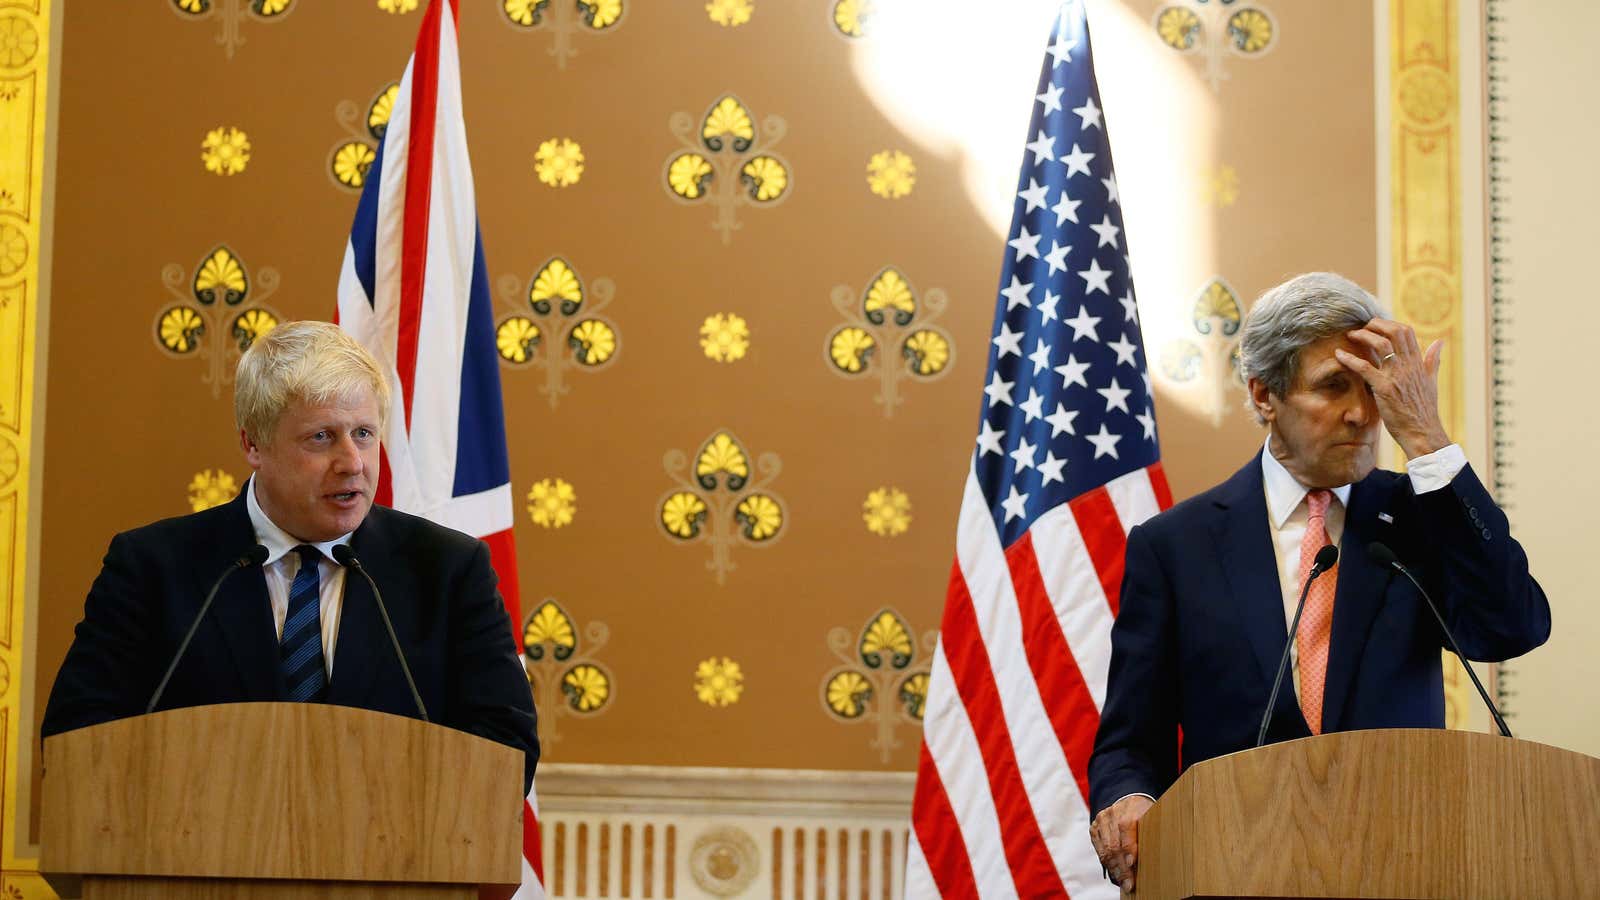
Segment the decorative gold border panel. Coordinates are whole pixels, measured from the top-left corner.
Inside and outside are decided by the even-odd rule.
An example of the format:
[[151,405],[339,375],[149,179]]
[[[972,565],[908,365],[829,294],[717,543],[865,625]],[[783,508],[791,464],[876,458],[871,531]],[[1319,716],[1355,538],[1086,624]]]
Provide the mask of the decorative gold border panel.
[[[1449,435],[1467,445],[1466,366],[1462,292],[1463,276],[1460,142],[1464,139],[1460,119],[1461,76],[1457,0],[1390,0],[1389,10],[1389,112],[1391,245],[1389,249],[1396,318],[1413,325],[1424,348],[1434,340],[1444,340],[1444,355],[1439,378],[1441,415]],[[1453,728],[1472,727],[1477,701],[1467,675],[1452,654],[1444,653],[1446,724]]]
[[1462,437],[1466,426],[1463,394],[1462,273],[1460,194],[1459,114],[1460,72],[1456,57],[1458,36],[1455,3],[1450,0],[1394,0],[1390,7],[1390,106],[1392,267],[1397,317],[1413,325],[1424,345],[1438,338],[1445,341],[1440,403],[1445,424],[1452,436]]
[[51,27],[54,9],[43,0],[0,2],[0,34],[6,38],[0,58],[0,533],[0,754],[0,898],[54,897],[37,873],[37,859],[19,856],[19,849],[28,853],[26,774],[20,767],[25,742],[34,741],[32,725],[21,718],[33,685],[26,680],[26,601],[30,485],[34,470],[34,374],[41,319],[39,310],[47,134],[50,107]]

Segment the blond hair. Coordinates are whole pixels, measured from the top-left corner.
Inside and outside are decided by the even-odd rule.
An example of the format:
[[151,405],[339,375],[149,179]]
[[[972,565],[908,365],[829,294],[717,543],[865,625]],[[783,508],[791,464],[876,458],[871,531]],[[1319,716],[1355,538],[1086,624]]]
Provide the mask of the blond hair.
[[281,414],[296,401],[319,407],[333,401],[355,399],[363,389],[369,390],[378,405],[380,434],[385,433],[391,395],[390,388],[375,358],[353,338],[332,323],[315,321],[284,322],[255,340],[240,359],[235,374],[234,406],[237,426],[255,443],[269,445]]

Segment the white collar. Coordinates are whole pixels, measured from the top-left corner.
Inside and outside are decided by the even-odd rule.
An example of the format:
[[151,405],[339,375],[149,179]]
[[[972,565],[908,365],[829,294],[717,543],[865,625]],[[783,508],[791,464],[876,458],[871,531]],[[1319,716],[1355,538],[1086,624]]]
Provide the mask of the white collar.
[[[1309,489],[1300,483],[1272,454],[1269,435],[1262,454],[1262,463],[1266,500],[1269,517],[1275,529],[1281,529],[1291,514],[1300,506]],[[1352,485],[1348,484],[1332,489],[1340,504],[1347,507]]]
[[[247,508],[257,542],[267,549],[268,556],[263,565],[270,565],[291,552],[295,547],[309,542],[299,540],[285,531],[270,519],[258,503],[254,490],[253,474],[247,485]],[[321,552],[326,559],[333,560],[333,548],[337,545],[349,543],[352,532],[329,541],[309,544]]]

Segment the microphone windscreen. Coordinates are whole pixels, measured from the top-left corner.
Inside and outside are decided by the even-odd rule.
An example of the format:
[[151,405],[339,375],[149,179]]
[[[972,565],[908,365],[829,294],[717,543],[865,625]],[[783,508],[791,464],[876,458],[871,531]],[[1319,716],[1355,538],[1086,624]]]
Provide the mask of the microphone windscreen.
[[348,545],[341,544],[333,546],[332,554],[336,562],[342,566],[351,566],[356,556]]
[[1396,564],[1398,559],[1394,552],[1385,544],[1379,541],[1373,541],[1366,546],[1370,558],[1381,566],[1388,567]]
[[1321,571],[1326,571],[1332,568],[1337,562],[1339,554],[1337,546],[1331,544],[1325,544],[1317,553],[1314,562],[1314,567]]
[[245,555],[247,561],[246,566],[258,566],[263,564],[269,556],[269,551],[263,545],[257,544]]

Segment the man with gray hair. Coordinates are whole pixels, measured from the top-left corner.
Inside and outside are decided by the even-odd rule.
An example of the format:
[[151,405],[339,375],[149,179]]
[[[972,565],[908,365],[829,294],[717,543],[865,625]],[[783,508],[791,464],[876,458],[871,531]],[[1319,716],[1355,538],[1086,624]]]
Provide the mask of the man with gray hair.
[[[389,411],[391,390],[377,362],[359,343],[329,322],[293,322],[259,336],[241,358],[235,375],[235,412],[241,446],[254,473],[235,501],[114,536],[50,695],[41,730],[43,736],[160,709],[245,701],[321,702],[419,717],[419,701],[430,720],[515,747],[525,753],[525,794],[539,756],[534,707],[484,543],[415,516],[372,504],[379,477],[379,443]],[[367,579],[349,571],[356,561],[375,579],[410,674],[392,649],[384,613]],[[202,600],[215,582],[215,601],[202,618]],[[178,654],[192,623],[194,640]]]
[[[1241,354],[1250,410],[1268,432],[1263,450],[1227,481],[1135,527],[1129,535],[1105,701],[1089,770],[1092,841],[1109,876],[1131,892],[1136,881],[1138,820],[1189,764],[1253,746],[1303,588],[1310,587],[1291,649],[1292,691],[1285,685],[1270,713],[1265,740],[1278,741],[1347,729],[1444,726],[1441,654],[1446,638],[1413,584],[1365,551],[1374,542],[1390,548],[1425,584],[1466,655],[1479,661],[1504,661],[1537,647],[1550,636],[1550,607],[1503,515],[1443,427],[1437,400],[1441,342],[1422,350],[1411,327],[1386,319],[1374,297],[1340,275],[1311,272],[1268,290],[1250,310],[1243,327]],[[1407,456],[1404,474],[1376,469],[1377,445],[1385,429]],[[1340,549],[1336,564],[1325,570],[1315,562],[1329,543]]]

